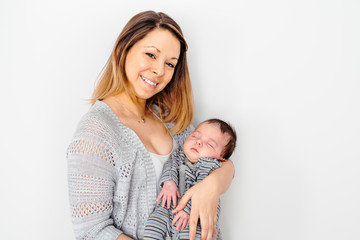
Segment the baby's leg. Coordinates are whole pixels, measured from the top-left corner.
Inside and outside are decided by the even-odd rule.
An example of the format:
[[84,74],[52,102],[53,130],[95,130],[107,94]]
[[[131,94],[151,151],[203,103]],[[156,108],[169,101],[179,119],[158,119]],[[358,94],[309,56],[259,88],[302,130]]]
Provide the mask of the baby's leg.
[[151,239],[153,240],[156,239],[162,240],[165,239],[165,236],[168,235],[170,223],[169,214],[169,210],[161,207],[157,207],[153,213],[150,216],[145,226],[144,235],[144,240]]

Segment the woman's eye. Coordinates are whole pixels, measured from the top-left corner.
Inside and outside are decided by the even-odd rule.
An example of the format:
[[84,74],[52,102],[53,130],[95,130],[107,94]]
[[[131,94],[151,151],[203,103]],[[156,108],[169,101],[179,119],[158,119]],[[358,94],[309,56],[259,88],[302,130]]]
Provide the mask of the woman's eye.
[[151,53],[147,53],[145,54],[154,59],[155,57],[155,55]]
[[166,63],[169,67],[174,68],[176,67],[171,63]]

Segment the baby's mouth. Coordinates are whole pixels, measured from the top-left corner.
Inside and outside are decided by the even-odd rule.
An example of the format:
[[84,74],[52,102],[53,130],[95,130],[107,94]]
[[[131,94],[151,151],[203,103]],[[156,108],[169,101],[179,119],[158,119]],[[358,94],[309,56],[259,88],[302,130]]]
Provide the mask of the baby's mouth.
[[198,153],[198,150],[195,148],[191,148],[191,150],[197,153]]

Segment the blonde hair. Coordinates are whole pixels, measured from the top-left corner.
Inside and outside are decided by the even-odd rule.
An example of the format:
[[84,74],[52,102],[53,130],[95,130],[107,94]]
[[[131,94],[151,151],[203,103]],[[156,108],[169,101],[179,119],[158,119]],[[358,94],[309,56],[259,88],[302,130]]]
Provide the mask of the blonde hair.
[[168,29],[180,42],[181,46],[179,59],[174,72],[172,79],[163,90],[147,100],[147,106],[153,108],[153,105],[158,106],[157,113],[164,123],[175,123],[175,125],[171,130],[172,134],[180,133],[188,127],[192,121],[193,117],[193,100],[191,86],[186,57],[187,45],[179,26],[175,21],[165,14],[161,12],[157,13],[153,11],[145,11],[134,16],[126,25],[120,34],[117,40],[110,57],[101,73],[91,99],[91,103],[94,104],[96,100],[102,100],[107,97],[115,95],[121,92],[126,91],[133,100],[135,100],[135,95],[128,82],[125,71],[125,63],[127,54],[131,47],[138,41],[145,37],[148,33],[156,28]]

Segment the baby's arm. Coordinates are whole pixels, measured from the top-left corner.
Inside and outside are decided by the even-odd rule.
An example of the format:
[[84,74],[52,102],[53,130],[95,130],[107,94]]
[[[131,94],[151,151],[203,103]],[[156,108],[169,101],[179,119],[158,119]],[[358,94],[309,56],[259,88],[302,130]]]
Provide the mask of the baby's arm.
[[198,183],[203,180],[213,171],[221,166],[221,161],[218,160],[213,158],[203,157],[205,158],[200,158],[197,163],[196,171],[195,176],[196,174],[196,182],[194,183]]
[[160,181],[160,185],[162,186],[162,189],[156,200],[156,201],[160,201],[161,197],[162,199],[162,207],[166,205],[169,210],[172,201],[175,208],[177,205],[177,198],[180,198],[181,196],[178,189],[177,184],[178,186],[178,171],[181,161],[179,157],[182,152],[182,148],[178,148],[170,155],[169,159],[165,162],[164,167]]

